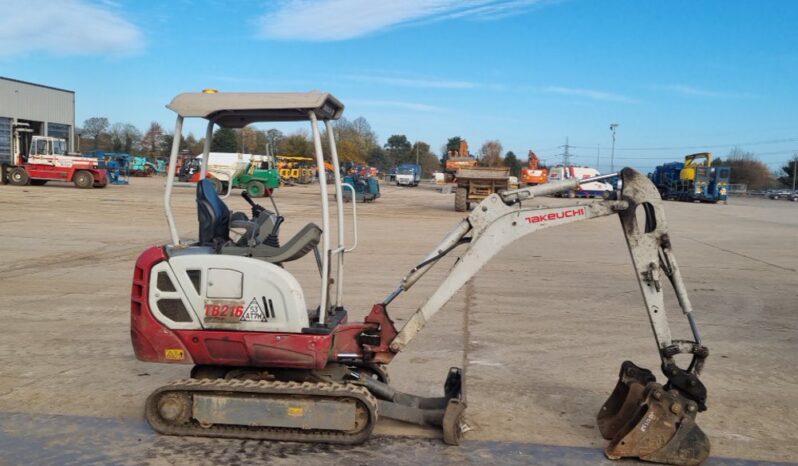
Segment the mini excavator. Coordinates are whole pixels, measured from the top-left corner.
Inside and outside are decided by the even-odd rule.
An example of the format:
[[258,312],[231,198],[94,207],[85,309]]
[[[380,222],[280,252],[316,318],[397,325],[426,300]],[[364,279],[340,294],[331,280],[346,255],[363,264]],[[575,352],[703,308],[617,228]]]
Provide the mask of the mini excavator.
[[[706,409],[706,390],[698,376],[708,355],[693,317],[693,310],[672,250],[660,194],[646,177],[627,167],[617,174],[553,182],[492,194],[476,206],[382,301],[374,305],[363,321],[351,322],[343,302],[344,258],[357,244],[356,207],[352,205],[352,245],[346,242],[343,191],[355,189],[342,181],[332,122],[340,117],[345,107],[330,93],[225,93],[209,91],[177,95],[167,107],[178,113],[164,197],[171,244],[145,249],[135,264],[131,302],[131,339],[137,358],[146,362],[192,364],[191,377],[157,388],[145,402],[145,418],[156,431],[168,435],[221,437],[264,440],[356,444],[368,439],[379,417],[441,427],[445,443],[459,445],[466,427],[463,372],[458,368],[449,369],[441,397],[420,397],[391,388],[385,366],[412,341],[428,322],[491,258],[514,241],[541,230],[604,216],[619,216],[655,340],[665,380],[659,383],[652,372],[627,361],[622,364],[616,387],[597,415],[600,434],[609,441],[604,453],[611,459],[633,457],[647,461],[680,465],[700,464],[709,454],[709,440],[695,422],[697,413]],[[235,128],[265,122],[310,122],[317,166],[331,161],[336,223],[333,229],[326,171],[319,170],[321,226],[310,223],[284,242],[278,233],[283,219],[274,203],[271,211],[242,194],[251,206],[251,214],[230,211],[205,177],[214,127]],[[180,139],[184,118],[207,119],[203,164],[196,189],[199,229],[197,241],[180,241],[171,204]],[[432,266],[460,247],[464,250],[439,287],[400,329],[387,314],[390,303],[416,283]],[[623,187],[592,203],[558,207],[531,206],[527,201],[618,175]],[[312,252],[320,272],[319,305],[308,307],[301,285],[283,266]],[[672,338],[665,311],[663,290],[669,281],[693,335],[689,341]],[[325,124],[329,153],[325,159],[319,121]],[[679,355],[691,361],[683,368],[675,361]]]

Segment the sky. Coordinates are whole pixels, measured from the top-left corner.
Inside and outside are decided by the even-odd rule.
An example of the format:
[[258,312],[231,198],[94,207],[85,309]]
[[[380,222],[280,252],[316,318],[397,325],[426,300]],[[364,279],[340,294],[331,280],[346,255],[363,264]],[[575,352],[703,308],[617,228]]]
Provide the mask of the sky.
[[[531,148],[548,164],[559,163],[567,140],[573,162],[609,171],[612,141],[609,125],[617,123],[614,167],[629,165],[645,172],[662,162],[681,160],[685,154],[707,151],[724,158],[733,146],[752,152],[776,171],[798,150],[798,1],[713,0],[697,1],[577,0],[308,0],[238,1],[194,0],[0,0],[0,75],[76,91],[77,125],[89,117],[104,116],[112,122],[129,122],[144,130],[153,120],[173,129],[175,115],[164,106],[177,94],[211,88],[221,91],[305,91],[315,89],[331,92],[346,105],[346,118],[366,117],[382,143],[392,134],[405,134],[410,141],[424,140],[437,150],[453,135],[467,139],[474,153],[487,140],[495,139],[523,158]],[[205,133],[201,121],[186,124],[198,136]],[[299,126],[278,126],[289,133]]]

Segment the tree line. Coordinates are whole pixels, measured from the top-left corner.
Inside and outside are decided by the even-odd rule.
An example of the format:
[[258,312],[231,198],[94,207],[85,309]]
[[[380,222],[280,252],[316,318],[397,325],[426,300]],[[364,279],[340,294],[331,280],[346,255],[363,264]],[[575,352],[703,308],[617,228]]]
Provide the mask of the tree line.
[[798,153],[778,171],[772,172],[767,165],[756,157],[755,153],[736,147],[731,149],[725,159],[720,158],[713,160],[712,166],[727,166],[731,168],[730,184],[745,184],[749,190],[765,189],[780,186],[778,185],[792,187],[793,173],[798,162]]
[[[333,122],[339,159],[343,162],[373,166],[382,172],[388,172],[402,163],[420,164],[426,177],[444,166],[450,151],[458,152],[462,139],[458,136],[449,138],[440,148],[440,158],[433,152],[429,143],[422,141],[411,142],[405,134],[394,134],[388,137],[385,144],[379,145],[378,137],[364,117],[352,119],[342,118]],[[130,123],[110,123],[106,117],[93,117],[84,121],[83,127],[78,130],[80,137],[79,146],[83,151],[94,150],[121,152],[164,158],[170,155],[174,135],[155,121],[143,132]],[[313,156],[314,150],[309,131],[301,130],[286,134],[275,128],[263,130],[248,126],[241,129],[217,128],[213,134],[211,150],[221,152],[237,152],[294,156]],[[747,184],[749,189],[761,189],[780,185],[791,186],[796,164],[789,160],[778,173],[774,173],[752,153],[739,148],[733,148],[726,157],[713,160],[713,166],[731,166],[731,184]],[[500,140],[487,140],[474,155],[482,166],[507,167],[513,176],[519,176],[524,162],[511,151],[504,152]],[[204,149],[205,138],[197,138],[191,132],[180,140],[181,153],[197,155]],[[330,154],[326,130],[322,128],[322,142],[324,154]]]
[[[425,176],[441,169],[441,160],[432,152],[430,144],[423,141],[412,142],[403,134],[391,135],[383,146],[379,144],[378,137],[364,117],[352,119],[342,118],[333,122],[338,156],[341,161],[372,166],[383,172],[388,172],[400,164],[417,163],[422,166]],[[153,121],[144,133],[130,123],[112,123],[105,117],[93,117],[84,121],[82,128],[78,129],[80,147],[82,151],[97,150],[137,154],[164,159],[170,155],[174,134],[166,130],[158,123]],[[214,131],[211,142],[211,150],[219,152],[236,152],[293,156],[313,156],[314,148],[310,132],[301,129],[287,135],[275,128],[263,130],[248,126],[241,129],[218,128]],[[189,133],[180,140],[180,152],[186,154],[197,155],[203,152],[205,140]],[[324,153],[329,155],[329,144],[326,129],[322,129],[321,139]]]

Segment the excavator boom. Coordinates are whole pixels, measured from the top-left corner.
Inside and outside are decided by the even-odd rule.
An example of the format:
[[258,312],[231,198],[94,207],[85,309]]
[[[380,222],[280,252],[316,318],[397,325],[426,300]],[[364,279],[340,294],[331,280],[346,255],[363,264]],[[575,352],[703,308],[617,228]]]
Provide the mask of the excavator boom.
[[[582,180],[570,179],[491,195],[478,205],[465,220],[461,221],[428,256],[405,276],[397,289],[384,300],[382,305],[386,306],[402,292],[408,290],[439,260],[460,245],[467,244],[467,248],[437,289],[411,317],[388,345],[394,354],[405,348],[431,318],[493,257],[516,240],[544,229],[615,214],[619,216],[654,337],[666,383],[660,385],[652,373],[628,361],[623,363],[616,388],[599,413],[598,422],[602,435],[611,441],[605,452],[609,458],[636,457],[644,460],[674,464],[699,464],[709,455],[709,440],[695,423],[696,413],[706,409],[706,389],[697,377],[709,352],[702,344],[689,299],[672,249],[661,199],[656,187],[644,176],[627,167],[620,174],[623,190],[609,194],[604,201],[557,207],[525,207],[522,202],[544,195],[575,189],[578,185],[615,176],[607,175]],[[682,311],[689,323],[693,338],[687,340],[673,340],[667,318],[664,300],[665,279],[671,283]],[[676,364],[675,355],[686,354],[692,356],[689,366],[683,369]]]

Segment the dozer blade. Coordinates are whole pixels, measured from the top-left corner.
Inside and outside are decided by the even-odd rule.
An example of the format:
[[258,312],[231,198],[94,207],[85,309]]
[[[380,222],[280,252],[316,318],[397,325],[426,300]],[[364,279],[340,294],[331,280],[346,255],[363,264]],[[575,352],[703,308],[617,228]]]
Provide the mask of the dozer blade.
[[618,383],[610,396],[602,407],[597,417],[597,421],[600,433],[605,439],[610,440],[633,418],[643,400],[643,393],[646,386],[656,380],[651,371],[637,366],[630,361],[624,361],[621,366]]
[[627,457],[636,457],[645,461],[687,466],[700,464],[709,456],[710,446],[709,439],[695,423],[695,417],[698,410],[697,404],[683,396],[676,390],[667,390],[661,385],[652,381],[646,386],[643,394],[644,398],[638,409],[630,420],[616,434],[604,452],[609,459],[617,459]]

